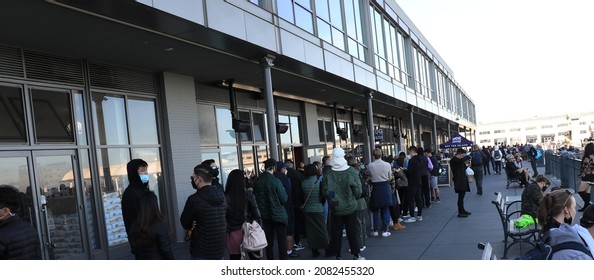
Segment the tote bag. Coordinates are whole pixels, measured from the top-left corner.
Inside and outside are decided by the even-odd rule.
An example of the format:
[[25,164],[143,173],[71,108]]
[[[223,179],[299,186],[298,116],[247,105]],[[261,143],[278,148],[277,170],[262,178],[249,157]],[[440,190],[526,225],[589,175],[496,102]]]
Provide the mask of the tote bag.
[[244,251],[254,252],[259,251],[263,249],[268,245],[265,234],[263,230],[259,224],[255,220],[251,222],[252,223],[245,221],[242,227],[243,233],[243,238],[242,247]]

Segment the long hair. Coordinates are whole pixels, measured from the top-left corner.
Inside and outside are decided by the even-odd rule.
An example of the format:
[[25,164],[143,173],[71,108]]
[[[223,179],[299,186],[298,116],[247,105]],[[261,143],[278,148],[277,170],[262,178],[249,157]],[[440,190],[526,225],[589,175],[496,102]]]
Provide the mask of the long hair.
[[153,241],[154,237],[154,233],[151,229],[152,225],[157,221],[161,219],[161,214],[157,202],[157,198],[154,192],[150,191],[142,193],[139,199],[139,211],[135,221],[132,223],[131,230],[131,235],[134,247],[149,247]]
[[242,171],[238,169],[233,169],[230,173],[227,179],[226,185],[225,194],[230,200],[228,203],[228,215],[239,218],[244,216],[245,207],[246,201],[246,185],[244,176]]
[[571,200],[572,194],[567,190],[556,190],[551,192],[544,195],[540,202],[538,210],[538,222],[542,227],[541,233],[546,233],[552,228],[558,227],[558,222],[553,218],[563,213],[564,207],[571,207]]
[[589,143],[585,146],[584,150],[584,154],[582,158],[582,161],[586,158],[590,156],[590,155],[594,155],[594,143]]

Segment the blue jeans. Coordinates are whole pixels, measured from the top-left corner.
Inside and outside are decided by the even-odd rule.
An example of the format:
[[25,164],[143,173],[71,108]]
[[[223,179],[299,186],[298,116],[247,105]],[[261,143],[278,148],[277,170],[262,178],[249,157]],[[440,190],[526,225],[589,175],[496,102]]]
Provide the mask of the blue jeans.
[[388,230],[389,221],[391,216],[390,217],[389,207],[383,207],[381,208],[373,211],[373,219],[374,223],[373,224],[374,231],[378,231],[378,226],[380,218],[380,213],[381,211],[383,225],[382,223],[382,232]]

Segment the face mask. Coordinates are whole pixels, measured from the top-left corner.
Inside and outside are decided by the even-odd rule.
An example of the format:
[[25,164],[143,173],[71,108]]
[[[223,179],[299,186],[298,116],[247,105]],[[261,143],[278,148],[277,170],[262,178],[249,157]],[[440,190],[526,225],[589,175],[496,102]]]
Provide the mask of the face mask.
[[406,159],[409,160],[411,159],[411,155],[406,155]]
[[7,214],[1,217],[0,218],[0,222],[5,220],[6,217],[11,217],[15,215],[15,214],[8,212]]
[[142,183],[145,184],[149,182],[149,175],[145,174],[141,174],[139,175]]
[[573,217],[568,217],[570,218],[564,218],[564,223],[569,224],[567,225],[571,225],[573,221]]
[[194,189],[197,189],[198,188],[196,184],[195,185],[195,181],[193,177],[191,175],[191,184]]

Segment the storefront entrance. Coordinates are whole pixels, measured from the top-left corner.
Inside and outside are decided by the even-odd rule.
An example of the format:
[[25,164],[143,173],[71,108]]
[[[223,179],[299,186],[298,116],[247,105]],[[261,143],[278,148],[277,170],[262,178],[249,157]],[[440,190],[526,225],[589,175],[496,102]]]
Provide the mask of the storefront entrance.
[[37,230],[42,251],[42,258],[47,259],[90,259],[88,232],[96,232],[92,217],[87,217],[85,211],[91,203],[89,198],[82,189],[82,182],[75,150],[65,151],[0,152],[0,164],[1,184],[14,185],[24,196],[22,208],[17,212],[22,219],[29,223]]

